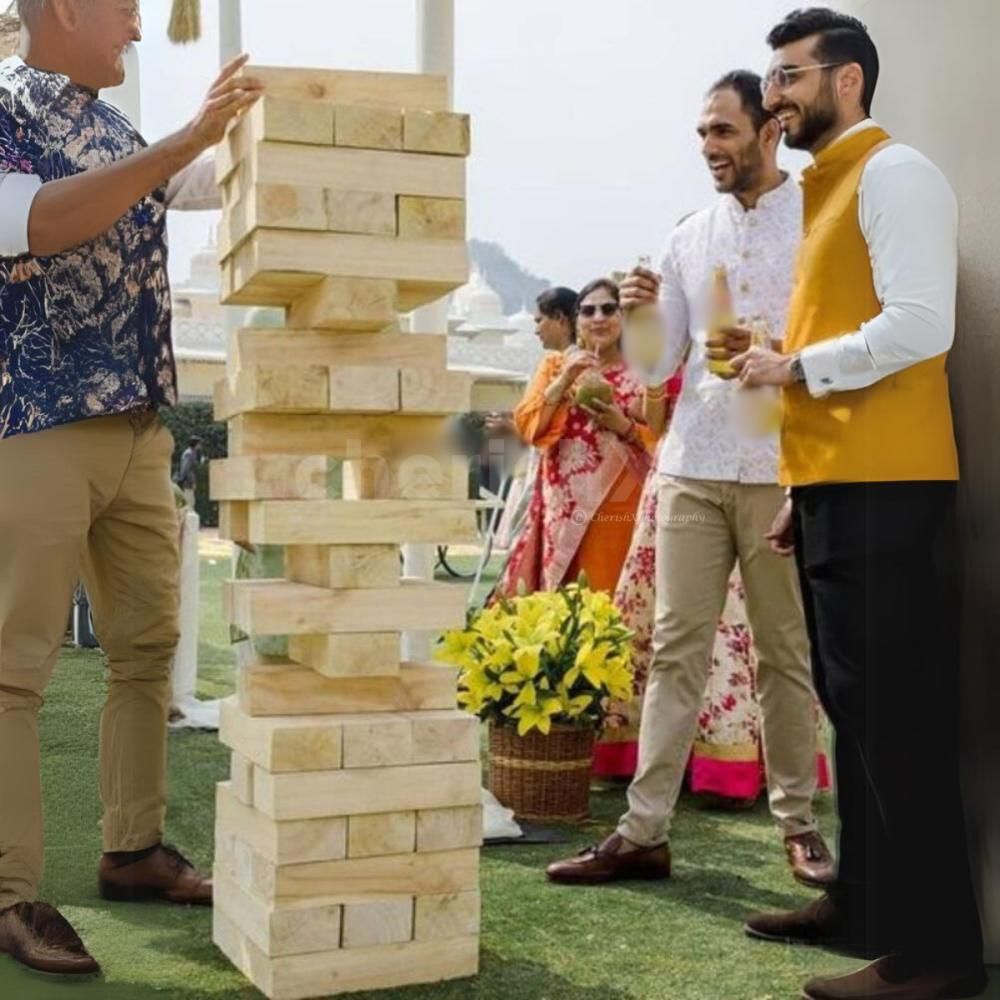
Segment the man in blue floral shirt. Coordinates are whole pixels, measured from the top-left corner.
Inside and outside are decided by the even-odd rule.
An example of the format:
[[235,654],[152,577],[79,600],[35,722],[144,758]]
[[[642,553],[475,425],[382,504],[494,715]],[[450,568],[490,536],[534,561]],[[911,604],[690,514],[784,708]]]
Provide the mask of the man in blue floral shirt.
[[221,139],[229,121],[260,97],[260,84],[237,74],[246,57],[233,61],[219,76],[194,121],[175,134],[149,147],[122,114],[98,98],[99,90],[122,83],[124,50],[142,38],[138,0],[17,0],[27,39],[26,55],[0,63],[0,951],[35,970],[74,977],[100,971],[67,921],[54,908],[36,900],[43,864],[38,711],[60,647],[74,586],[83,576],[111,676],[100,738],[104,854],[99,865],[99,889],[106,899],[158,898],[177,903],[211,903],[211,884],[162,839],[166,794],[166,734],[170,670],[178,634],[178,532],[170,474],[173,440],[155,411],[176,401],[176,378],[171,343],[165,216],[167,207],[214,207],[211,164],[196,159]]

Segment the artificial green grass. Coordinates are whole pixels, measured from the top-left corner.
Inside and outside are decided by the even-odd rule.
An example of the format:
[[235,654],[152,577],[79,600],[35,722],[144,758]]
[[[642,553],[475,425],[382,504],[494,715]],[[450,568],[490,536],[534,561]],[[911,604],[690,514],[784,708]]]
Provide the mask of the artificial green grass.
[[[851,968],[853,962],[819,952],[751,942],[742,935],[739,921],[755,907],[788,907],[810,899],[789,877],[778,837],[763,804],[746,813],[705,812],[684,801],[674,829],[675,875],[671,882],[581,889],[546,885],[544,864],[575,851],[606,834],[624,806],[622,787],[593,795],[594,822],[566,832],[566,844],[485,849],[482,868],[483,901],[482,970],[479,979],[368,994],[375,1000],[760,1000],[797,998],[803,980],[818,971]],[[100,850],[96,730],[105,687],[99,655],[67,649],[61,658],[41,717],[48,859],[41,897],[60,907],[104,967],[104,979],[90,984],[54,985],[23,972],[10,960],[0,956],[0,1000],[140,1000],[160,997],[181,1000],[243,1000],[259,996],[212,946],[209,911],[157,905],[107,904],[97,897],[95,872]],[[212,861],[214,784],[226,777],[226,754],[213,734],[184,732],[170,734],[170,802],[167,836],[206,870]],[[218,591],[229,565],[203,560],[202,695],[226,695],[232,686],[227,632],[220,618]],[[819,806],[825,828],[830,828],[831,807],[825,798]]]

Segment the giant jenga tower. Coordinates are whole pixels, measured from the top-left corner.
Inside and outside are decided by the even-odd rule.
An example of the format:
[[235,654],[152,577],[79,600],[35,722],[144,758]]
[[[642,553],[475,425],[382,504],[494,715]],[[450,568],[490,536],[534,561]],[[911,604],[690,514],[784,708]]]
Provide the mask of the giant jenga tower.
[[438,447],[447,415],[470,409],[470,380],[446,369],[446,334],[401,334],[397,314],[434,301],[468,280],[464,201],[469,119],[449,112],[443,77],[255,68],[268,94],[230,133],[218,152],[225,211],[221,241],[224,302],[288,307],[286,329],[242,329],[233,336],[226,380],[216,388],[216,414],[229,422],[229,459],[212,464],[212,494],[221,504],[224,537],[248,545],[286,545],[284,580],[231,580],[225,593],[228,620],[252,636],[289,635],[287,658],[258,658],[240,669],[238,696],[223,707],[220,738],[232,751],[232,780],[218,787],[214,938],[226,955],[272,1000],[287,1000],[470,976],[478,969],[478,851],[481,835],[478,721],[455,709],[455,675],[441,666],[400,662],[401,631],[462,626],[466,595],[461,587],[400,578],[400,544],[474,541],[475,518],[463,465],[442,458]]

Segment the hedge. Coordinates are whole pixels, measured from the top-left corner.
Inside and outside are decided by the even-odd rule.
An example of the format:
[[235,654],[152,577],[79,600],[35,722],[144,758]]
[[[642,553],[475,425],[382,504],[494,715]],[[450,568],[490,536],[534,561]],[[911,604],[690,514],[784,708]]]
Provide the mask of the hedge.
[[[213,420],[213,408],[210,402],[183,402],[172,408],[162,408],[159,413],[175,438],[175,449],[172,461],[172,476],[175,480],[179,470],[181,456],[192,436],[201,438],[205,458],[208,460],[227,457],[227,441],[226,424]],[[218,505],[209,499],[209,467],[207,461],[199,465],[196,495],[196,508],[203,526],[218,527]]]

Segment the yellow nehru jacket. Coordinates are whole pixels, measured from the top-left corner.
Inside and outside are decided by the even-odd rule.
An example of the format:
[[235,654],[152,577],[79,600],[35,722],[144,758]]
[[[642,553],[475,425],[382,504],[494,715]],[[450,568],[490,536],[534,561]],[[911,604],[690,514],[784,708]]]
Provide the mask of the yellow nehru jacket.
[[[813,398],[803,384],[790,385],[782,392],[783,419],[779,476],[783,485],[802,486],[816,483],[957,480],[958,468],[944,354],[914,365],[862,389],[832,393],[823,398]],[[843,139],[817,155],[815,164],[803,172],[804,233],[797,264],[796,283],[790,306],[784,352],[795,353],[813,344],[857,330],[880,313],[868,248],[859,221],[859,184],[868,159],[890,138],[882,129],[870,128]]]

